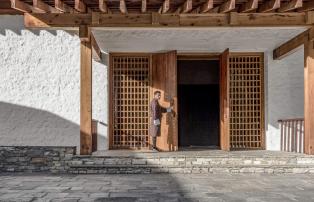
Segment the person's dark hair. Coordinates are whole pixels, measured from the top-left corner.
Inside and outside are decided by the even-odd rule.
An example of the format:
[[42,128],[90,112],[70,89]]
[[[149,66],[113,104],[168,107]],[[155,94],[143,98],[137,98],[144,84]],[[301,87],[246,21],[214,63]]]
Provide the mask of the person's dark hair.
[[161,94],[161,91],[155,91],[154,94],[154,96],[158,94]]

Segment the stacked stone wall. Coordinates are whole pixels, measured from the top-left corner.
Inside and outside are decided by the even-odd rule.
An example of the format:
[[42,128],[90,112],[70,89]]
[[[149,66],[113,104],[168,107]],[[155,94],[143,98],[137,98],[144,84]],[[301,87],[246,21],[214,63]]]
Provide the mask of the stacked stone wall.
[[68,169],[68,165],[67,161],[71,160],[76,153],[76,147],[54,147],[44,146],[46,147],[38,146],[0,146],[0,172],[43,172],[62,173],[66,173]]

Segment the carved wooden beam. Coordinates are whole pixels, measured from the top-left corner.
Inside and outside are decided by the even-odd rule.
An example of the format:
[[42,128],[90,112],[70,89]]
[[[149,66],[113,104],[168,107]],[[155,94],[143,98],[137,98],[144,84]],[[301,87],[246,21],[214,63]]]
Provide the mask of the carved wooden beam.
[[249,0],[249,1],[242,5],[239,11],[239,12],[246,13],[254,11],[258,8],[258,0]]
[[61,13],[61,11],[47,4],[41,0],[33,0],[33,5],[34,9],[38,10],[39,12],[54,13]]
[[280,8],[280,0],[269,0],[263,4],[259,7],[258,12],[264,13],[266,12],[270,12],[275,10],[279,8]]
[[55,0],[55,8],[61,11],[61,12],[68,13],[76,13],[76,10],[66,4],[61,0]]
[[278,12],[288,12],[302,7],[303,4],[303,0],[292,0],[289,2],[287,2],[281,5],[281,6],[278,10]]
[[75,0],[75,9],[80,12],[85,13],[87,12],[87,8],[85,4],[82,0]]
[[125,0],[120,0],[119,8],[121,13],[123,14],[127,14],[128,13],[126,4]]
[[191,11],[193,7],[192,4],[192,0],[186,0],[184,4],[181,6],[177,8],[176,13],[187,13]]

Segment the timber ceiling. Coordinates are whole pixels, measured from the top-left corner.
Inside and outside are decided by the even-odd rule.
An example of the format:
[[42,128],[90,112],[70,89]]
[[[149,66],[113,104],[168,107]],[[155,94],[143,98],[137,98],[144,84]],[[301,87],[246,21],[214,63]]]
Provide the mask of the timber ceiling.
[[166,13],[218,13],[239,12],[248,13],[256,12],[254,13],[277,12],[301,12],[314,10],[314,0],[0,0],[0,14],[33,13],[83,13],[90,12],[113,13],[120,13],[124,14],[131,13],[149,13],[153,12]]

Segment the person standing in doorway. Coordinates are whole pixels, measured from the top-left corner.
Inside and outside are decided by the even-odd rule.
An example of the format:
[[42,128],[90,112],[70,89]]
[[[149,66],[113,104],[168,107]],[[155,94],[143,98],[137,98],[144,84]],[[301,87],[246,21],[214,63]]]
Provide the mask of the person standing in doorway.
[[159,91],[155,91],[154,93],[154,97],[150,104],[150,108],[152,119],[151,129],[150,133],[152,137],[152,150],[154,151],[158,151],[157,147],[156,146],[157,136],[160,136],[161,121],[162,113],[171,112],[173,107],[172,108],[173,102],[171,102],[171,106],[169,108],[165,108],[160,105],[159,102],[159,101],[161,97],[161,92]]

